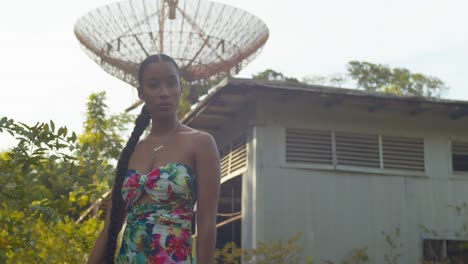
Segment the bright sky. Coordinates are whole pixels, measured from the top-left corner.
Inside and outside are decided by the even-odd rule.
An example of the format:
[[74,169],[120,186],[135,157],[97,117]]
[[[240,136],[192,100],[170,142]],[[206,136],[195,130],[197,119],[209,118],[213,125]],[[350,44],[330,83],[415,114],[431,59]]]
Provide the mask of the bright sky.
[[[293,77],[301,78],[310,74],[326,75],[339,72],[345,73],[345,64],[351,60],[364,60],[369,62],[386,64],[392,67],[404,67],[414,71],[438,77],[445,81],[452,89],[444,96],[451,99],[468,100],[468,83],[467,79],[468,59],[468,2],[464,0],[329,0],[325,1],[295,0],[282,1],[274,0],[218,0],[224,3],[249,11],[263,20],[270,29],[270,37],[259,56],[240,73],[239,77],[248,77],[267,68],[271,68]],[[0,5],[0,87],[1,91],[0,116],[7,116],[16,120],[32,124],[53,119],[57,125],[65,125],[71,130],[81,133],[87,99],[92,92],[106,91],[110,111],[115,113],[121,111],[135,101],[137,96],[133,88],[106,73],[84,53],[73,33],[74,23],[80,16],[97,7],[114,1],[108,0],[44,0],[40,1],[24,0],[20,1],[3,1]],[[0,135],[0,150],[13,146],[14,142],[8,135]]]

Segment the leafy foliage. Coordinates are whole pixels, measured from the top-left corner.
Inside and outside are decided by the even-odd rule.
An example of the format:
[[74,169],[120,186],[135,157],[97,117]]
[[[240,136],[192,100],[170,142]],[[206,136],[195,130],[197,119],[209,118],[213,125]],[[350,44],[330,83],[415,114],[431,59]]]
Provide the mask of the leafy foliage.
[[[298,232],[285,242],[281,240],[269,243],[258,241],[255,249],[243,249],[237,248],[235,243],[231,242],[226,244],[224,248],[216,250],[215,259],[215,263],[224,264],[238,264],[242,258],[246,263],[265,264],[269,263],[282,264],[311,264],[315,263],[311,256],[301,257],[302,249],[299,243],[301,232]],[[343,264],[361,264],[368,263],[369,259],[366,247],[353,250],[350,256],[341,262]],[[335,262],[326,259],[323,263],[334,264]]]
[[178,107],[177,118],[182,119],[191,109],[192,105],[198,103],[202,98],[208,94],[211,88],[216,85],[223,80],[226,76],[220,75],[214,77],[210,79],[205,79],[188,82],[183,79],[181,79],[182,92]]
[[237,247],[237,245],[233,242],[229,242],[225,244],[225,246],[221,249],[217,249],[215,252],[215,263],[219,263],[219,264],[223,263],[228,264],[239,264],[241,259],[243,255],[244,250],[241,249]]
[[0,154],[0,195],[3,199],[0,208],[0,263],[82,263],[87,257],[103,224],[99,217],[86,219],[78,224],[74,222],[90,204],[108,190],[111,177],[115,173],[113,164],[118,156],[123,143],[122,135],[127,129],[128,124],[135,118],[127,114],[107,115],[104,92],[89,96],[83,134],[77,136],[75,132],[69,133],[66,127],[56,127],[53,121],[32,126],[4,117],[0,119],[0,132],[7,132],[18,141],[18,145],[7,151]]
[[457,238],[458,237],[468,237],[468,203],[466,202],[461,202],[463,203],[459,204],[448,205],[448,207],[454,209],[458,218],[461,219],[462,223],[462,230],[456,233]]
[[[455,237],[460,239],[457,243],[457,249],[459,254],[455,253],[451,256],[446,256],[442,253],[440,248],[434,247],[434,245],[430,243],[424,249],[428,251],[430,256],[440,258],[436,260],[422,260],[422,264],[433,264],[440,263],[444,264],[459,263],[466,263],[466,254],[462,254],[468,249],[468,242],[465,240],[468,235],[468,202],[462,202],[458,204],[449,204],[448,207],[454,210],[456,214],[455,222],[461,225],[461,229],[457,224],[459,230],[455,232]],[[433,229],[422,224],[420,224],[419,227],[422,232],[425,236],[432,237],[441,237],[437,231]],[[446,249],[448,253],[448,249],[446,248]],[[435,254],[432,256],[430,255]]]
[[428,76],[418,73],[411,73],[408,69],[402,68],[390,68],[389,66],[367,62],[350,61],[347,66],[348,74],[351,79],[356,81],[359,87],[367,91],[392,93],[397,94],[403,94],[430,97],[439,97],[448,88],[443,81],[437,78]]
[[70,155],[69,151],[75,148],[76,135],[74,132],[69,136],[66,127],[61,127],[55,130],[55,125],[53,121],[49,123],[36,123],[33,127],[20,122],[17,123],[12,119],[4,117],[0,121],[0,132],[7,132],[15,137],[18,141],[17,146],[7,152],[2,153],[0,157],[0,196],[6,199],[10,206],[21,208],[32,201],[32,199],[39,197],[53,197],[60,194],[52,192],[56,186],[49,181],[50,179],[39,173],[49,164],[53,164],[57,161],[67,165],[74,161],[76,158]]
[[287,77],[282,74],[282,73],[275,71],[271,69],[266,69],[266,70],[253,75],[252,78],[255,80],[259,80],[278,81],[283,81],[299,83],[299,82],[296,78],[292,77]]
[[388,233],[386,232],[382,232],[383,236],[384,234],[385,241],[389,248],[385,254],[384,255],[384,260],[386,264],[396,264],[400,263],[400,259],[401,255],[400,251],[402,247],[403,246],[401,242],[399,242],[400,234],[400,228],[398,225],[393,231]]
[[227,243],[223,248],[216,251],[215,258],[215,263],[232,264],[238,264],[241,258],[242,258],[250,263],[266,264],[273,263],[286,263],[290,264],[301,263],[313,264],[314,263],[311,257],[308,257],[302,260],[300,255],[302,251],[298,241],[302,233],[298,232],[285,242],[281,240],[271,243],[267,243],[259,241],[254,249],[241,249],[236,247],[235,242]]
[[0,209],[0,236],[0,263],[83,263],[92,245],[97,237],[98,232],[102,227],[102,223],[95,218],[91,218],[78,225],[73,220],[67,216],[61,217],[50,207],[35,205],[24,211],[8,209]]
[[[433,77],[418,73],[411,73],[407,68],[391,68],[386,65],[378,64],[362,61],[350,61],[347,65],[347,74],[336,73],[327,76],[319,75],[310,75],[303,77],[301,83],[313,85],[318,85],[338,87],[342,87],[352,81],[356,82],[357,88],[372,92],[380,92],[401,95],[411,95],[429,97],[440,97],[448,88],[444,82],[440,78]],[[268,69],[252,76],[253,79],[275,81],[284,81],[299,82],[296,78],[290,77],[285,77],[282,73]]]
[[368,263],[369,259],[369,257],[367,253],[367,247],[362,248],[354,249],[351,256],[343,261],[343,264],[361,264]]

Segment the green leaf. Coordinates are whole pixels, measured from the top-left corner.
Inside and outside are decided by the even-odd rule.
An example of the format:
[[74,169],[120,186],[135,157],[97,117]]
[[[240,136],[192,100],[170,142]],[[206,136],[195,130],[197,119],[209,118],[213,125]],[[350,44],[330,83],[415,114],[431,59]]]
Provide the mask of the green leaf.
[[20,122],[18,122],[18,123],[29,130],[33,130],[31,129],[33,128],[24,123]]
[[4,118],[0,119],[0,125],[2,125],[8,121],[8,118],[6,117],[2,117]]
[[53,121],[54,120],[50,120],[50,127],[52,132],[56,131],[55,130],[55,125]]
[[26,161],[23,165],[21,169],[23,175],[25,175],[27,172],[30,166],[30,163],[27,159]]
[[58,145],[57,143],[57,148],[65,148],[69,145],[59,143]]

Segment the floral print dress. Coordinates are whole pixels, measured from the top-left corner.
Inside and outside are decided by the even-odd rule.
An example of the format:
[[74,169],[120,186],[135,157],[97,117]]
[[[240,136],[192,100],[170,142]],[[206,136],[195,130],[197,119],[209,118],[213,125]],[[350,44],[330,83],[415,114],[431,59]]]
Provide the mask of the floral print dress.
[[[195,264],[194,250],[192,244],[191,222],[193,215],[193,209],[196,198],[196,175],[193,169],[186,165],[176,162],[155,168],[145,175],[135,170],[128,170],[122,188],[122,195],[126,205],[127,213],[127,223],[122,238],[122,242],[117,259],[118,263],[153,264]],[[146,192],[157,203],[134,203]]]

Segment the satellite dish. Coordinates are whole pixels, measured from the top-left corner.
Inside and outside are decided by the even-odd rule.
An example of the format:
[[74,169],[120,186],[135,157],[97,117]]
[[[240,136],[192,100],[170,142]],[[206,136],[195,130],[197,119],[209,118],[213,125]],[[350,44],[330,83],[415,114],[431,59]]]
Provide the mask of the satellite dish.
[[174,58],[180,66],[182,77],[189,82],[200,80],[206,80],[225,75],[234,75],[254,59],[268,39],[269,31],[266,25],[258,18],[246,11],[223,4],[202,0],[124,0],[100,7],[89,12],[77,20],[74,30],[76,36],[89,56],[101,66],[107,72],[133,86],[137,86],[137,74],[138,64],[150,54],[164,53]]

